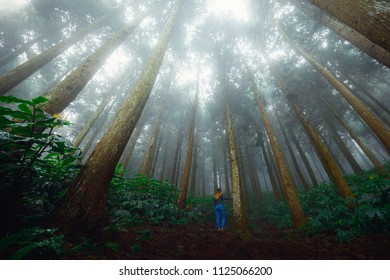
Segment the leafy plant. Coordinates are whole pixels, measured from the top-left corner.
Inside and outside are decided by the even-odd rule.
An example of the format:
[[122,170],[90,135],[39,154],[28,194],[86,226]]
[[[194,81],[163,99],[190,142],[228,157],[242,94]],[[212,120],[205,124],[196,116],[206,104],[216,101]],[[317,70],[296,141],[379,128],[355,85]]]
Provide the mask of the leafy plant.
[[28,258],[26,259],[37,258],[59,258],[63,253],[62,245],[64,244],[64,235],[55,235],[56,229],[46,229],[38,227],[26,228],[10,235],[0,240],[0,252],[2,252],[2,257],[10,259],[21,259]]
[[[364,234],[389,232],[390,228],[390,203],[389,198],[390,184],[389,175],[381,176],[374,170],[370,170],[346,177],[346,181],[351,186],[356,197],[354,203],[357,207],[349,207],[350,201],[342,198],[337,192],[335,187],[330,183],[323,183],[316,187],[312,187],[309,192],[303,192],[299,193],[299,198],[307,219],[305,230],[308,234],[314,234],[320,232],[334,233],[339,241],[344,242],[348,242],[359,236]],[[275,202],[272,196],[266,196],[261,211],[268,222],[273,223],[282,228],[290,227],[290,216],[286,201]]]
[[179,190],[174,186],[167,182],[163,182],[148,177],[142,174],[138,174],[131,178],[126,178],[119,176],[115,176],[111,183],[109,199],[109,207],[111,216],[117,228],[123,230],[130,225],[138,225],[146,223],[155,224],[165,223],[180,224],[187,223],[190,221],[195,221],[200,222],[205,211],[199,199],[191,199],[192,210],[182,210],[178,208],[176,204]]
[[12,221],[17,220],[21,223],[29,222],[33,219],[40,219],[51,211],[63,194],[67,183],[73,178],[80,168],[79,158],[76,154],[77,150],[63,137],[55,133],[55,128],[71,124],[58,115],[51,116],[40,108],[48,100],[43,97],[27,100],[10,96],[1,96],[0,101],[5,105],[0,107],[0,190],[2,194],[0,202],[4,209],[2,218]]

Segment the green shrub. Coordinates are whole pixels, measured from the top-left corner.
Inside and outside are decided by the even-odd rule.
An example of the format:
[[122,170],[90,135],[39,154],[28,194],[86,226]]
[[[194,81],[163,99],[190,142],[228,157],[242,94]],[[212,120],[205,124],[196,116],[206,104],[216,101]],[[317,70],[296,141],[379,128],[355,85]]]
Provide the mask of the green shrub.
[[[299,197],[302,207],[307,218],[304,230],[309,234],[321,232],[333,233],[339,241],[348,242],[357,237],[365,234],[380,233],[387,233],[390,229],[390,203],[389,199],[390,185],[389,174],[385,176],[380,176],[374,169],[346,177],[346,181],[351,187],[356,197],[352,204],[350,200],[343,199],[338,193],[335,186],[331,183],[323,183],[316,187],[312,187],[309,192],[300,192]],[[272,194],[267,194],[262,204],[261,211],[268,222],[275,224],[281,228],[286,228],[291,226],[289,209],[286,201],[275,202]],[[389,164],[385,165],[388,169]]]
[[44,112],[40,107],[48,100],[42,96],[31,100],[26,100],[10,96],[1,96],[0,101],[5,105],[0,107],[0,190],[1,194],[0,203],[4,209],[2,218],[10,220],[13,224],[16,220],[23,223],[42,218],[53,210],[54,206],[61,198],[68,182],[73,179],[80,167],[76,154],[77,150],[63,137],[54,133],[55,128],[71,124],[59,116],[52,116]]

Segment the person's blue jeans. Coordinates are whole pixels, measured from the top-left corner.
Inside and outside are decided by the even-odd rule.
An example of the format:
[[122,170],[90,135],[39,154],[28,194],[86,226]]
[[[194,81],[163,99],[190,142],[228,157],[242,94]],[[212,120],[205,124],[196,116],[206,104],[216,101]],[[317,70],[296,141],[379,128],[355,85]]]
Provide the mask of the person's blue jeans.
[[215,210],[216,220],[217,229],[223,229],[225,227],[226,219],[225,209],[223,204],[219,204],[215,206]]

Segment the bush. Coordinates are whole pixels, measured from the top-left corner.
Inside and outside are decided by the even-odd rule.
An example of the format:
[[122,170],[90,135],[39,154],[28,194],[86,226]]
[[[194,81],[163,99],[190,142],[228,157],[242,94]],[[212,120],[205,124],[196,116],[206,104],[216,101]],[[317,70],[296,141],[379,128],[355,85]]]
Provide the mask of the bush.
[[[390,229],[390,203],[389,199],[390,185],[389,175],[383,176],[378,175],[375,170],[371,170],[346,177],[346,180],[351,187],[356,197],[352,204],[350,200],[343,199],[338,193],[335,186],[330,183],[323,183],[316,187],[312,187],[309,192],[300,192],[299,197],[302,207],[307,218],[304,230],[310,234],[321,232],[334,233],[339,241],[348,242],[359,236],[366,234],[379,233],[387,233]],[[285,228],[290,227],[291,222],[288,205],[285,201],[275,202],[272,195],[265,196],[265,199],[261,211],[268,222],[275,224],[281,228]]]
[[131,178],[125,178],[117,176],[112,179],[109,196],[109,209],[110,215],[118,228],[123,229],[131,225],[138,225],[146,223],[155,224],[163,223],[180,224],[184,224],[193,221],[201,222],[204,211],[204,208],[199,199],[188,199],[188,204],[194,205],[191,210],[185,210],[179,209],[176,204],[179,191],[176,187],[168,182],[162,182],[148,177],[142,174],[138,174]]
[[53,210],[54,206],[61,198],[67,184],[79,170],[78,159],[76,155],[77,150],[63,137],[54,133],[55,128],[71,124],[58,115],[52,116],[44,112],[40,107],[48,100],[43,97],[39,97],[31,100],[26,100],[10,96],[0,96],[0,102],[7,104],[6,106],[0,106],[0,190],[1,194],[0,203],[3,207],[2,218],[7,220],[15,226],[20,223],[24,224],[43,217]]

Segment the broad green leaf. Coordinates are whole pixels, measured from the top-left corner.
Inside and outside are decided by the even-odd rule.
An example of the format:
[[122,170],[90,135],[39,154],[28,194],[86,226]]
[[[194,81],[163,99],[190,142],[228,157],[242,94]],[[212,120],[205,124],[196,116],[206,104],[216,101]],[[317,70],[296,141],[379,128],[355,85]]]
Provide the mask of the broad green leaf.
[[22,111],[11,111],[13,112],[8,112],[7,115],[11,116],[11,117],[16,119],[19,120],[23,120],[30,121],[31,119],[31,115],[26,113]]
[[13,96],[0,96],[0,102],[7,103],[21,103],[26,104],[33,105],[33,102],[32,102],[28,100],[21,99]]
[[42,96],[40,96],[38,97],[33,99],[32,102],[34,105],[42,104],[48,101],[48,99]]
[[65,159],[62,163],[63,166],[66,166],[73,163],[75,160],[75,158],[73,157],[69,157]]
[[32,250],[36,248],[41,246],[42,244],[39,242],[35,242],[33,243],[28,245],[22,248],[13,254],[10,258],[11,259],[16,260],[21,259]]
[[30,115],[31,116],[32,116],[32,112],[30,108],[27,104],[23,103],[24,104],[19,104],[18,107],[20,110]]
[[11,120],[1,115],[0,116],[0,129],[8,127],[9,125],[13,123]]

